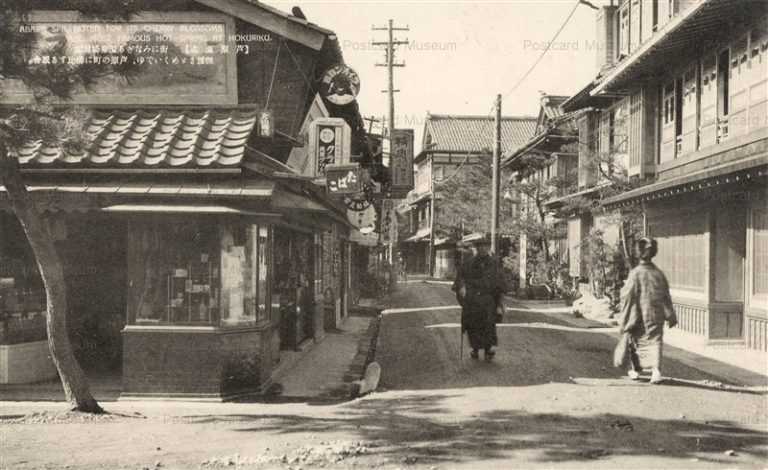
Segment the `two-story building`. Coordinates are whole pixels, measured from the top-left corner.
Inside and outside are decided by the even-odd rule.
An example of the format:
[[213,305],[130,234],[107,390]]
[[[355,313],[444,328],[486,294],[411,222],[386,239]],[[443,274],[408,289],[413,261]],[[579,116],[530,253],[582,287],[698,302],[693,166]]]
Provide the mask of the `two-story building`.
[[[219,399],[268,387],[282,352],[322,336],[326,324],[345,315],[353,287],[351,231],[346,208],[326,193],[325,165],[354,162],[370,165],[372,160],[357,102],[332,96],[320,86],[346,70],[337,36],[331,31],[258,2],[242,0],[194,0],[178,2],[146,2],[147,10],[124,21],[102,22],[73,11],[61,11],[57,2],[40,0],[27,20],[44,41],[66,41],[55,56],[41,48],[29,59],[33,65],[65,60],[77,63],[136,61],[139,73],[130,81],[111,76],[88,90],[76,90],[72,102],[93,110],[86,129],[93,141],[85,151],[75,152],[38,141],[15,149],[28,189],[48,222],[64,265],[69,304],[69,324],[78,359],[87,366],[109,367],[121,375],[123,397],[176,397]],[[34,381],[52,374],[45,341],[45,294],[25,237],[0,187],[0,348],[3,382]],[[0,110],[33,101],[30,92],[18,82],[4,80]],[[331,318],[325,317],[323,306],[331,303]]]
[[[429,273],[437,277],[447,277],[454,275],[455,242],[445,234],[435,230],[435,221],[440,215],[440,197],[435,185],[467,165],[472,165],[485,158],[491,159],[495,120],[489,116],[470,116],[427,114],[422,137],[422,151],[414,158],[415,172],[415,186],[408,199],[410,210],[408,217],[410,235],[400,246],[401,251],[405,254],[409,271],[415,273]],[[504,116],[501,122],[502,150],[521,147],[533,135],[537,121],[536,117]]]
[[706,341],[743,342],[751,349],[768,350],[768,209],[766,189],[768,170],[768,3],[742,0],[653,1],[627,0],[616,6],[603,7],[598,15],[598,33],[603,42],[599,77],[563,104],[564,110],[588,109],[581,123],[580,178],[586,190],[601,183],[586,158],[594,153],[613,155],[625,169],[627,178],[640,186],[602,201],[606,207],[621,210],[639,207],[644,219],[644,232],[659,241],[659,252],[655,261],[668,277],[681,329]]
[[[504,176],[515,187],[527,186],[532,190],[527,195],[525,191],[513,190],[507,195],[516,205],[515,217],[522,218],[529,216],[543,226],[551,227],[546,244],[551,259],[567,264],[569,252],[567,242],[567,220],[554,217],[552,209],[560,204],[570,194],[577,188],[578,154],[578,132],[577,119],[584,114],[582,110],[565,113],[560,106],[569,97],[543,94],[540,99],[540,110],[534,134],[525,144],[504,154],[501,164]],[[528,251],[539,251],[542,240],[528,240],[527,232],[523,231],[520,235],[519,249],[527,251],[519,256],[521,287],[525,287],[529,276],[528,265]],[[539,215],[544,212],[544,221]],[[532,197],[535,188],[536,197]]]

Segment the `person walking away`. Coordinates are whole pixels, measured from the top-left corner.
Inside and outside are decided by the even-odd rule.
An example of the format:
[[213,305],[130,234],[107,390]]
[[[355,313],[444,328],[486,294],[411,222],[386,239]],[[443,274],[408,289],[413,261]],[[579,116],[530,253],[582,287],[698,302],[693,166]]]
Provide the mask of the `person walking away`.
[[619,322],[620,332],[625,335],[630,366],[628,376],[634,380],[638,380],[643,368],[650,368],[652,372],[650,383],[655,384],[662,382],[661,369],[664,325],[665,321],[671,329],[678,323],[673,307],[667,279],[663,273],[651,260],[657,253],[657,241],[646,236],[635,243],[635,252],[640,261],[630,272],[621,293],[621,302],[622,308]]
[[468,268],[472,255],[472,250],[462,241],[458,242],[456,247],[458,255],[456,259],[456,274],[451,289],[455,294],[457,301],[462,308],[461,316],[462,334],[465,330],[465,325],[464,321],[465,317],[465,310],[464,299],[466,296],[466,287],[464,283],[464,275]]
[[456,272],[454,281],[450,289],[454,291],[457,301],[461,308],[460,321],[460,353],[463,354],[463,336],[466,330],[466,306],[464,300],[466,296],[466,287],[464,283],[464,274],[468,268],[468,264],[472,255],[471,249],[463,242],[459,241],[456,246],[457,253],[455,267],[456,265]]
[[457,272],[457,279],[455,283],[462,308],[462,329],[467,332],[471,349],[471,356],[474,360],[479,358],[479,350],[483,348],[485,360],[490,360],[496,355],[492,348],[498,344],[498,338],[496,328],[496,315],[501,302],[503,291],[502,275],[497,260],[487,252],[491,241],[487,238],[483,238],[473,245],[473,256],[467,261],[462,263]]

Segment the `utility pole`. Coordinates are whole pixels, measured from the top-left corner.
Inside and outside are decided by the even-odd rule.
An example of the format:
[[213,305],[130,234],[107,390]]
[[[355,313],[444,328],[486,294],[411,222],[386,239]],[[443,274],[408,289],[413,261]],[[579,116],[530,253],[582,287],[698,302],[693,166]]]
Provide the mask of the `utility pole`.
[[373,127],[374,123],[377,123],[382,121],[373,116],[369,116],[371,117],[364,117],[363,120],[367,122],[368,122],[368,134],[372,134]]
[[499,93],[496,98],[495,111],[495,126],[492,167],[492,207],[491,230],[491,252],[497,255],[498,243],[499,210],[500,188],[500,173],[501,137],[501,114],[502,98]]
[[[395,116],[394,93],[399,91],[394,88],[394,67],[405,67],[405,62],[395,63],[395,48],[400,45],[405,45],[410,42],[407,40],[396,40],[394,37],[394,31],[409,31],[409,27],[394,27],[392,19],[389,18],[387,27],[372,27],[372,31],[387,31],[389,40],[381,42],[372,41],[372,44],[376,46],[386,46],[386,62],[374,64],[377,66],[387,67],[388,75],[388,89],[381,91],[388,93],[389,103],[388,129],[389,147],[389,167],[393,169],[392,159],[394,154],[393,149],[393,138],[395,127]],[[392,266],[395,260],[394,253],[395,240],[390,236],[389,257]],[[393,211],[392,217],[396,217],[394,208],[396,205],[392,203]]]
[[429,172],[430,176],[430,187],[431,197],[429,225],[430,227],[430,234],[428,260],[428,272],[430,276],[435,277],[435,261],[436,256],[435,245],[435,226],[436,220],[437,198],[437,192],[434,177],[434,155],[430,155],[430,168]]

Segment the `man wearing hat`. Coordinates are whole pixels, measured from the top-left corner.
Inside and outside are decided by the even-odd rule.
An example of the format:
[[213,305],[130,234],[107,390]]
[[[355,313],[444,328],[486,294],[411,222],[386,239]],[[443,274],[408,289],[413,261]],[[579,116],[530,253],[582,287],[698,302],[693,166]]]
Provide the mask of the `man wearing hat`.
[[489,254],[490,240],[487,236],[475,241],[472,247],[473,256],[460,264],[454,286],[462,308],[462,330],[467,332],[471,349],[471,356],[474,360],[479,358],[479,350],[483,348],[485,360],[491,360],[495,354],[492,347],[498,344],[496,328],[496,316],[497,310],[501,303],[501,297],[503,293],[503,277],[497,260]]

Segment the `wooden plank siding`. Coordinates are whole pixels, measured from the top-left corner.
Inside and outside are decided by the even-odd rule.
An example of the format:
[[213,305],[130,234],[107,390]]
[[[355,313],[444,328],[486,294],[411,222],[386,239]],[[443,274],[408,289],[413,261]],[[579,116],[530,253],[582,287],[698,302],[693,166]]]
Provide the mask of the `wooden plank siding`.
[[676,152],[676,130],[675,126],[676,118],[676,90],[674,78],[663,84],[662,95],[660,150],[660,162],[662,163],[674,160]]
[[600,131],[599,127],[600,117],[600,112],[590,112],[585,114],[578,119],[577,124],[579,130],[578,185],[579,188],[586,188],[596,185],[598,173],[596,167],[597,154],[599,151],[599,135]]
[[702,57],[700,81],[700,114],[699,137],[699,144],[700,148],[705,148],[716,144],[718,131],[717,104],[718,82],[717,55],[712,53]]
[[768,126],[768,17],[765,17],[755,25],[751,32],[749,49],[750,61],[749,86],[749,120],[748,124],[749,130]]
[[629,176],[639,175],[641,172],[644,148],[644,141],[643,137],[644,129],[644,103],[642,90],[633,93],[630,97],[629,112],[629,141],[628,146],[629,158],[629,162],[627,170]]
[[748,88],[746,83],[748,67],[747,60],[748,56],[747,51],[747,44],[748,42],[746,33],[731,46],[730,65],[729,94],[730,96],[730,110],[728,118],[728,138],[739,137],[747,132],[748,92]]
[[698,92],[696,66],[692,65],[684,73],[682,79],[682,133],[678,139],[677,156],[691,153],[697,150],[698,146],[697,132],[698,128]]

